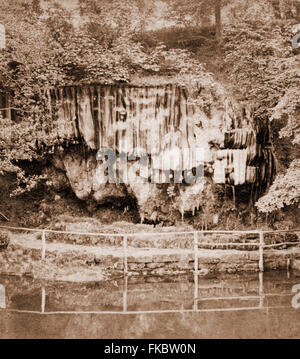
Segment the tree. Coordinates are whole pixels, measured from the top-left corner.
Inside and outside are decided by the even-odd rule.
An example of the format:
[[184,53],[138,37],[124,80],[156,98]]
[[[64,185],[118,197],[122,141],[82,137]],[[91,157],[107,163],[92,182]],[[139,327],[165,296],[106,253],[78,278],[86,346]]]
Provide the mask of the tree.
[[216,40],[219,44],[221,39],[222,33],[222,7],[228,3],[228,0],[215,0],[211,2],[208,2],[204,0],[189,0],[185,1],[179,0],[167,0],[169,7],[169,13],[168,18],[173,21],[179,25],[189,27],[193,26],[196,27],[207,26],[207,24],[210,24],[210,20],[213,16],[215,20],[215,26]]

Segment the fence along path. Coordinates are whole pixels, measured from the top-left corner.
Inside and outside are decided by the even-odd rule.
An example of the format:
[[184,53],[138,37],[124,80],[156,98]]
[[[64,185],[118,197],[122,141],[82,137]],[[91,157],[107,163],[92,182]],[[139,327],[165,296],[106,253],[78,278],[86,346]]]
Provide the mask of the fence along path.
[[[0,226],[0,229],[35,232],[42,233],[41,259],[45,261],[46,251],[46,234],[48,233],[67,234],[89,236],[107,237],[107,236],[123,238],[124,264],[124,273],[126,276],[128,272],[127,257],[127,253],[128,245],[127,241],[129,237],[146,237],[153,236],[152,240],[155,241],[160,240],[159,236],[180,235],[193,235],[194,249],[194,272],[198,274],[198,256],[199,244],[204,245],[212,245],[211,242],[199,242],[199,234],[258,234],[259,242],[250,243],[246,243],[246,245],[258,247],[259,255],[259,271],[264,272],[263,255],[264,248],[275,248],[284,244],[295,245],[300,244],[300,240],[291,242],[285,242],[268,245],[264,243],[264,234],[296,233],[300,233],[300,229],[290,230],[267,231],[261,230],[235,231],[237,230],[208,230],[179,232],[148,232],[126,233],[102,233],[80,232],[65,231],[48,229],[39,229],[19,227],[4,226]],[[245,243],[238,243],[234,242],[230,243],[213,243],[214,246],[222,246],[226,245],[239,246],[245,246]]]
[[[123,311],[62,311],[48,312],[45,310],[46,294],[45,287],[42,288],[41,301],[41,311],[36,311],[12,309],[4,309],[12,312],[51,315],[61,314],[64,315],[108,314],[147,314],[170,313],[207,312],[243,311],[254,310],[263,310],[289,308],[288,306],[264,306],[264,298],[270,296],[291,296],[291,294],[284,294],[264,293],[263,288],[263,252],[264,248],[275,248],[280,245],[287,244],[295,245],[300,243],[300,241],[290,242],[285,242],[278,244],[272,244],[268,245],[264,244],[264,234],[295,233],[300,233],[300,230],[290,230],[268,231],[253,230],[247,231],[211,231],[207,230],[201,231],[173,232],[152,232],[130,233],[103,233],[75,232],[46,229],[39,229],[4,226],[0,226],[0,229],[35,232],[42,233],[41,259],[44,260],[46,253],[46,233],[55,233],[106,237],[104,236],[123,237],[124,261],[124,281],[123,304]],[[194,252],[194,304],[193,309],[176,309],[162,310],[130,311],[127,310],[127,274],[128,270],[127,265],[127,240],[129,237],[142,236],[142,237],[153,236],[153,241],[157,240],[156,236],[161,235],[166,236],[175,234],[184,235],[193,234]],[[259,251],[259,295],[249,296],[217,297],[218,298],[198,298],[198,261],[199,239],[200,234],[214,234],[258,234],[259,241],[255,243],[247,243],[247,245],[257,246]],[[250,300],[255,299],[259,299],[259,304],[255,306],[220,308],[199,309],[198,304],[201,301],[220,300],[233,300],[235,299]],[[214,243],[214,245],[245,245],[245,243]],[[200,241],[200,244],[211,244],[213,243]]]

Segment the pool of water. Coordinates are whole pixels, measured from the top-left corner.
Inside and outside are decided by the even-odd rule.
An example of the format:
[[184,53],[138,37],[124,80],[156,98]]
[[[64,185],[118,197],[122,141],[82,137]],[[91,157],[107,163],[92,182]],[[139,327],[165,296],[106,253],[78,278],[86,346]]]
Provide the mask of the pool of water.
[[43,282],[24,277],[20,278],[4,276],[0,277],[0,338],[300,338],[300,293],[300,279],[294,275],[280,272],[269,273],[245,275],[230,275],[203,277],[194,276],[161,278],[141,277],[131,277],[113,281],[86,283],[73,283]]

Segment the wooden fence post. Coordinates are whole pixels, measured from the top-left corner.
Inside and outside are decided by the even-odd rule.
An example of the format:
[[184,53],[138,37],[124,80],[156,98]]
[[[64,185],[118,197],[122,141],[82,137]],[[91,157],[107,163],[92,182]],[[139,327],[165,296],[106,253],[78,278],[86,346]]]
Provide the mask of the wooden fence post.
[[290,258],[287,258],[287,262],[286,266],[287,272],[287,277],[289,280],[290,276]]
[[128,283],[128,279],[127,275],[124,276],[124,280],[123,297],[123,312],[127,312],[127,293]]
[[264,236],[262,231],[260,231],[259,234],[259,271],[262,272],[264,271],[263,253],[264,243]]
[[194,311],[197,311],[198,309],[198,273],[194,273],[194,308],[193,306]]
[[198,307],[198,233],[196,232],[194,232],[194,311],[197,311]]
[[264,298],[263,281],[263,272],[259,272],[259,299],[260,297],[259,302],[259,307],[262,308],[263,308],[264,304]]
[[42,287],[42,296],[41,294],[42,299],[41,308],[41,312],[44,313],[45,311],[46,294],[45,288],[46,287]]
[[46,248],[46,234],[44,230],[42,233],[42,255],[41,253],[42,260],[45,260]]

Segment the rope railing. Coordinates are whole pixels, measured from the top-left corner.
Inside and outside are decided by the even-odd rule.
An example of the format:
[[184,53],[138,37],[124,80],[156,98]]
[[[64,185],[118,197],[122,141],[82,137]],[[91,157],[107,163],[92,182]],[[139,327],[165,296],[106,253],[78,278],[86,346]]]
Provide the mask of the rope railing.
[[88,315],[92,314],[99,315],[130,315],[153,314],[176,313],[208,312],[231,312],[236,311],[259,310],[282,309],[289,309],[292,307],[286,306],[266,306],[262,307],[258,306],[248,307],[241,307],[227,308],[195,309],[197,310],[191,309],[185,309],[181,310],[181,309],[160,310],[138,311],[60,311],[46,312],[25,310],[15,309],[6,309],[6,311],[10,312],[44,315]]
[[159,232],[146,232],[124,233],[110,233],[88,232],[68,231],[56,230],[44,228],[30,228],[22,227],[4,226],[0,226],[0,229],[16,230],[25,231],[38,232],[42,232],[66,234],[73,234],[95,236],[106,236],[108,235],[116,237],[121,237],[125,236],[129,237],[140,236],[163,235],[179,234],[183,235],[184,234],[192,234],[196,233],[207,234],[257,234],[262,233],[266,234],[279,233],[290,233],[299,232],[300,234],[300,229],[288,230],[276,230],[270,231],[255,229],[257,230],[212,230],[190,231],[181,231]]
[[116,237],[125,237],[123,236],[131,237],[137,236],[166,235],[175,235],[194,234],[195,232],[203,234],[213,234],[211,233],[220,234],[230,234],[228,233],[237,234],[259,234],[260,230],[250,230],[242,231],[230,230],[232,231],[224,230],[214,230],[216,231],[211,230],[191,231],[181,231],[159,232],[146,232],[124,233],[103,233],[70,231],[55,230],[49,229],[39,229],[20,227],[0,226],[0,228],[4,229],[15,230],[25,231],[38,232],[55,233],[62,234],[68,234],[94,236],[106,236],[108,235]]

